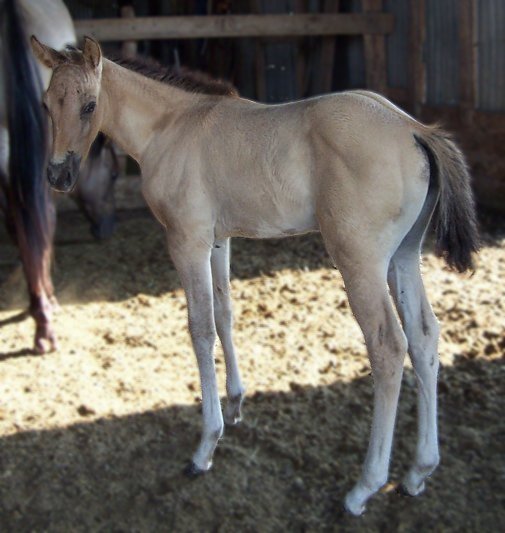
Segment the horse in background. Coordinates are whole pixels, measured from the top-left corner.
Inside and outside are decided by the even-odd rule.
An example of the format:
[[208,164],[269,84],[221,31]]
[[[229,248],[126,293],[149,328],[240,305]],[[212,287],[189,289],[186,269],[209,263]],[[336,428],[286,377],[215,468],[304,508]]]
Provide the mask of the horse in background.
[[[60,50],[76,42],[75,30],[68,10],[61,0],[4,0],[0,5],[3,12],[0,33],[3,67],[0,71],[0,209],[4,214],[7,230],[18,246],[29,293],[30,313],[36,324],[34,347],[39,354],[56,348],[56,340],[52,327],[52,315],[55,304],[54,290],[50,274],[56,218],[55,207],[46,180],[46,157],[48,145],[48,121],[41,104],[43,91],[48,87],[51,71],[37,63],[29,47],[28,38],[33,33],[40,35],[56,49]],[[91,223],[91,232],[97,238],[106,238],[112,233],[114,226],[114,206],[113,185],[119,169],[113,146],[102,137],[94,144],[89,160],[80,171],[82,182],[74,193],[74,199]]]

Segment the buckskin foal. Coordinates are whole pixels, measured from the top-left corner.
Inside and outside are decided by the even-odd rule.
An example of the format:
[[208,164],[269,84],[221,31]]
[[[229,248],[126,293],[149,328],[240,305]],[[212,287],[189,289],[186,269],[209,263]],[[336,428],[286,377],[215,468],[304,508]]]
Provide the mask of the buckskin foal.
[[[239,374],[231,333],[231,306],[229,292],[229,237],[238,236],[257,238],[280,237],[320,230],[329,254],[342,273],[351,307],[364,335],[375,383],[373,419],[369,446],[361,476],[344,501],[352,514],[362,514],[366,501],[386,482],[405,352],[409,351],[418,381],[418,441],[414,460],[402,484],[411,496],[420,493],[438,462],[436,399],[438,324],[425,294],[419,268],[420,247],[433,213],[437,220],[436,244],[450,266],[462,271],[472,267],[472,253],[479,248],[469,174],[461,152],[442,129],[417,122],[381,96],[365,91],[349,91],[282,105],[265,105],[230,95],[203,95],[174,80],[161,83],[126,69],[102,57],[98,43],[86,37],[83,52],[58,53],[32,38],[33,49],[39,60],[54,71],[45,101],[53,122],[54,140],[49,176],[53,188],[68,192],[77,180],[79,164],[100,130],[110,137],[139,163],[142,173],[142,189],[149,206],[165,229],[168,247],[186,293],[190,332],[200,372],[203,404],[203,433],[189,470],[198,474],[211,468],[213,454],[223,430],[223,417],[217,388],[213,353],[216,331],[222,342],[226,361],[228,402],[224,411],[224,422],[237,423],[244,391]],[[404,326],[396,320],[388,285]]]

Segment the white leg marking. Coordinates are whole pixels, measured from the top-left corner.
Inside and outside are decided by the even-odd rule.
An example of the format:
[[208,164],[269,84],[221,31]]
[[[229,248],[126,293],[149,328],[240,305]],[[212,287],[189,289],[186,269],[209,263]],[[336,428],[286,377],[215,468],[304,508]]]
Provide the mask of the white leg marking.
[[227,404],[224,411],[224,419],[227,425],[233,425],[241,420],[241,406],[245,390],[242,384],[232,337],[233,316],[232,311],[232,304],[230,294],[229,269],[230,261],[230,239],[216,242],[212,251],[211,260],[213,282],[214,314],[216,329],[222,345],[225,359],[226,373]]
[[345,507],[351,514],[358,515],[363,513],[367,500],[383,486],[387,481],[397,405],[403,369],[403,363],[407,347],[405,336],[395,316],[386,285],[385,273],[378,272],[372,273],[357,269],[350,273],[342,272],[345,281],[350,303],[356,318],[363,332],[371,364],[374,381],[374,405],[372,427],[368,450],[360,479],[345,498]]
[[388,278],[409,344],[409,353],[417,379],[418,389],[418,436],[415,460],[403,481],[404,488],[412,496],[423,492],[425,479],[434,471],[439,462],[437,422],[437,379],[439,363],[438,350],[439,325],[427,299],[419,268],[419,255],[417,251],[403,254],[399,251],[391,262]]
[[211,467],[213,454],[223,430],[223,421],[217,385],[214,358],[214,347],[216,336],[213,308],[212,279],[211,275],[210,258],[211,252],[209,247],[198,242],[185,243],[168,238],[170,254],[178,271],[187,297],[189,329],[198,364],[200,375],[202,394],[203,428],[200,444],[192,459],[197,471],[205,471]]

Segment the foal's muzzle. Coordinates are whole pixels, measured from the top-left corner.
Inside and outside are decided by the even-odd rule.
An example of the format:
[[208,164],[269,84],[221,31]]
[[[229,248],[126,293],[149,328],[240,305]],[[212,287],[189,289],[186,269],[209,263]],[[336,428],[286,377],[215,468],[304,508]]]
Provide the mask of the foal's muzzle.
[[47,178],[51,187],[57,191],[62,192],[71,192],[77,181],[79,174],[79,168],[82,157],[74,152],[67,152],[64,160],[58,163],[50,162],[47,169]]

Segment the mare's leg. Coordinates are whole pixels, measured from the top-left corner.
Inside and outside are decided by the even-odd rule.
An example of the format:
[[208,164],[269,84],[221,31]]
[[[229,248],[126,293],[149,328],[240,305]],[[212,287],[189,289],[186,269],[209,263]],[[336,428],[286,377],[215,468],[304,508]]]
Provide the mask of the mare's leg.
[[229,271],[230,259],[230,239],[216,242],[211,255],[211,262],[213,282],[213,296],[215,324],[223,349],[226,367],[226,380],[227,404],[224,410],[224,419],[226,424],[233,425],[241,420],[241,406],[245,390],[242,384],[232,338],[232,327],[233,323],[232,308],[230,293]]
[[53,240],[56,221],[54,204],[49,200],[48,205],[48,234],[44,243],[40,243],[40,250],[36,251],[29,244],[24,225],[20,219],[19,213],[15,212],[14,204],[7,194],[7,204],[5,214],[6,226],[11,236],[19,248],[20,256],[27,284],[29,299],[29,311],[35,322],[36,329],[34,339],[34,350],[38,353],[43,353],[57,349],[57,342],[52,325],[52,316],[55,303],[54,296],[54,291],[51,278],[51,267],[53,248]]
[[418,436],[415,459],[403,482],[403,487],[408,494],[417,495],[424,490],[424,481],[434,470],[439,462],[437,427],[437,379],[439,363],[438,350],[439,327],[435,316],[427,299],[420,272],[418,247],[412,248],[403,245],[396,253],[391,262],[388,275],[388,279],[408,341],[408,349],[418,383]]
[[40,255],[35,255],[29,246],[26,246],[24,239],[20,241],[20,251],[27,282],[30,301],[30,313],[35,321],[36,327],[34,343],[34,348],[37,353],[57,350],[57,341],[53,330],[52,319],[53,313],[56,303],[54,296],[54,290],[51,278],[51,268],[53,249],[53,243],[56,220],[54,204],[49,199],[48,204],[48,234]]
[[194,475],[204,472],[211,467],[213,454],[223,430],[223,420],[217,385],[214,358],[214,348],[216,337],[214,318],[212,280],[210,260],[211,256],[211,247],[204,242],[211,242],[210,238],[201,240],[198,236],[190,241],[177,234],[167,233],[169,251],[180,278],[186,294],[188,309],[188,321],[190,333],[199,369],[202,393],[203,429],[200,443],[187,470],[189,474]]

